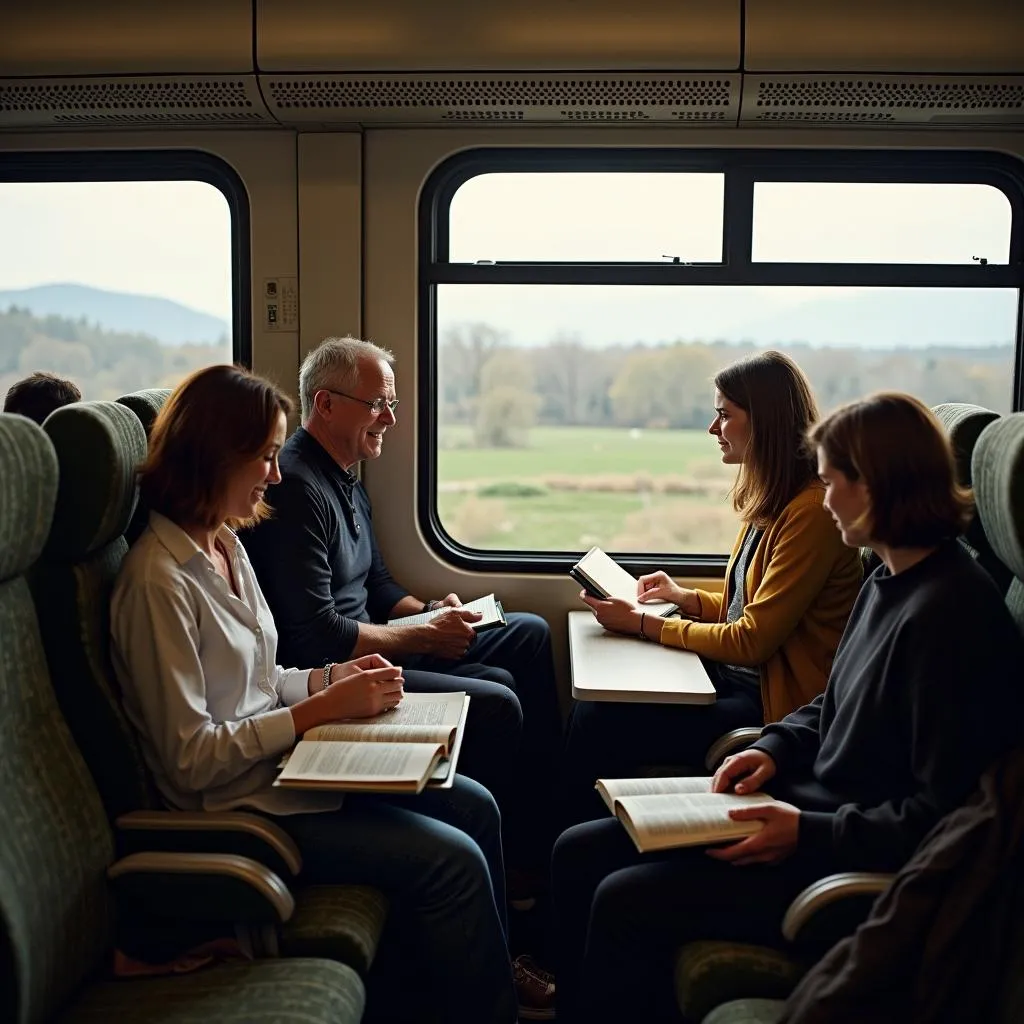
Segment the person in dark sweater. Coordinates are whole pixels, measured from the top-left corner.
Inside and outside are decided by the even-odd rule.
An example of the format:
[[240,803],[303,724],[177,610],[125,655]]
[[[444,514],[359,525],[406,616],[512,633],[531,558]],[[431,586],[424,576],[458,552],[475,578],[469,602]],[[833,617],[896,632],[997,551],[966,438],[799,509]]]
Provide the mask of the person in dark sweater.
[[732,811],[733,819],[762,821],[759,832],[729,846],[640,855],[617,820],[610,818],[577,826],[559,837],[553,857],[553,886],[559,942],[558,988],[560,1020],[619,1021],[638,1014],[647,1021],[672,1019],[670,955],[683,943],[695,939],[721,939],[778,944],[786,905],[812,880],[838,870],[898,870],[937,821],[965,799],[988,764],[1018,743],[1023,700],[1017,680],[1024,644],[994,583],[955,539],[970,517],[970,496],[955,484],[953,456],[938,423],[927,408],[909,395],[881,394],[838,410],[811,431],[826,503],[847,545],[871,547],[883,561],[859,593],[823,694],[765,730],[753,747],[727,758],[712,781],[714,791],[769,792],[778,802]]
[[[352,472],[360,461],[380,457],[386,432],[396,424],[395,380],[391,353],[363,340],[327,339],[304,360],[299,377],[302,425],[287,441],[279,456],[282,480],[270,497],[274,515],[242,537],[279,629],[281,658],[288,662],[323,664],[376,652],[403,666],[407,691],[468,691],[472,700],[458,769],[491,789],[503,812],[508,863],[521,869],[546,868],[554,835],[551,826],[544,828],[544,802],[537,797],[549,787],[562,737],[549,628],[540,616],[509,612],[507,626],[477,635],[470,624],[480,616],[462,609],[456,593],[428,602],[412,595],[391,576],[376,542],[369,496]],[[388,626],[386,621],[438,607],[446,610],[425,625]]]

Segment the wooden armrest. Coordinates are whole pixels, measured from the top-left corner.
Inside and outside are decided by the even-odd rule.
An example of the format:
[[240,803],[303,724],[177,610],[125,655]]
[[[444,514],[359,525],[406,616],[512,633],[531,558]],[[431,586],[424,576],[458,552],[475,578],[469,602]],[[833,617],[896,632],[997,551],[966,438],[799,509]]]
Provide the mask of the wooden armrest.
[[791,903],[783,920],[782,930],[788,941],[833,942],[850,933],[867,915],[876,897],[887,888],[893,878],[893,874],[865,872],[846,872],[831,875],[816,881],[802,891]]
[[727,756],[737,750],[748,746],[760,737],[763,727],[751,727],[737,728],[721,736],[708,750],[705,761],[705,767],[710,773],[714,773]]
[[124,855],[148,851],[233,854],[252,859],[264,865],[276,874],[289,878],[297,877],[302,865],[301,854],[296,844],[280,826],[264,817],[253,813],[236,811],[221,812],[161,810],[140,810],[121,815],[116,820],[119,854]]
[[148,852],[132,854],[117,861],[108,870],[108,876],[120,900],[133,909],[142,909],[159,917],[203,921],[226,921],[249,924],[278,924],[289,920],[294,910],[294,898],[279,877],[263,865],[247,858],[234,855],[201,853]]

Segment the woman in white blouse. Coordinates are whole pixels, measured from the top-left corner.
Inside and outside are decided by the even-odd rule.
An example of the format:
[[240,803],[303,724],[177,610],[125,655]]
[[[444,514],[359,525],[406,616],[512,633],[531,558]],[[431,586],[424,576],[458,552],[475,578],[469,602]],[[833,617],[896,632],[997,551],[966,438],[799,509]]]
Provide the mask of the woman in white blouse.
[[145,756],[166,801],[175,808],[216,810],[243,807],[272,815],[302,849],[305,882],[368,884],[386,892],[415,959],[401,985],[414,990],[417,976],[436,990],[413,995],[445,1008],[445,1021],[513,1023],[517,1011],[505,937],[503,872],[498,810],[486,788],[460,775],[451,790],[428,790],[416,796],[340,795],[271,788],[280,757],[306,729],[340,718],[370,716],[402,701],[402,670],[378,655],[311,669],[283,668],[276,663],[277,631],[248,559],[232,528],[265,516],[264,491],[280,480],[276,456],[285,439],[290,400],[270,383],[236,366],[215,366],[192,373],[171,395],[152,428],[149,456],[140,473],[141,496],[151,510],[149,525],[127,556],[112,597],[112,652],[128,715],[141,734]]

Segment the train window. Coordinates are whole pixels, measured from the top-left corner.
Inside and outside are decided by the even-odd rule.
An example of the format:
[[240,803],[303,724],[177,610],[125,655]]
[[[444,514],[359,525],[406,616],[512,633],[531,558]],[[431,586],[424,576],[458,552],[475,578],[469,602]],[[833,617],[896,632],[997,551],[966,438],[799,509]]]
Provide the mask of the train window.
[[1008,263],[1011,216],[1010,205],[1005,193],[989,185],[964,183],[850,182],[755,182],[753,216],[753,261],[868,263],[959,264],[979,262],[1002,264]]
[[234,344],[236,300],[233,211],[226,194],[213,183],[201,180],[0,180],[0,221],[6,241],[0,248],[0,395],[16,380],[36,370],[47,370],[75,380],[86,399],[112,399],[139,388],[173,386],[193,369],[248,356]]
[[[720,263],[722,256],[723,195],[724,175],[715,173],[568,173],[481,174],[465,183],[453,197],[450,208],[451,262],[556,261],[656,262],[667,260]],[[503,210],[503,217],[480,216],[480,210]]]
[[421,208],[421,377],[435,401],[421,402],[420,517],[439,552],[465,567],[550,569],[593,544],[623,555],[636,572],[660,563],[694,574],[719,573],[737,526],[728,496],[734,477],[708,436],[715,372],[745,354],[771,346],[791,354],[810,377],[822,411],[879,388],[905,389],[930,403],[968,401],[1006,413],[1019,405],[1019,313],[1024,272],[1023,185],[1016,162],[995,157],[807,153],[618,151],[485,151],[453,157],[426,185]]

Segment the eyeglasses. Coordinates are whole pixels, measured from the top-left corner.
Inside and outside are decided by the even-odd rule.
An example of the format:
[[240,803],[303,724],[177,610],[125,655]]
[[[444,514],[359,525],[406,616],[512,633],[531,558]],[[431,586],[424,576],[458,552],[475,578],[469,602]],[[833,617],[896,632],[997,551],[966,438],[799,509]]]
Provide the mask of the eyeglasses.
[[398,399],[390,400],[379,398],[369,401],[329,388],[322,388],[330,393],[356,401],[368,407],[376,415],[380,415],[386,407],[393,415],[399,403]]

